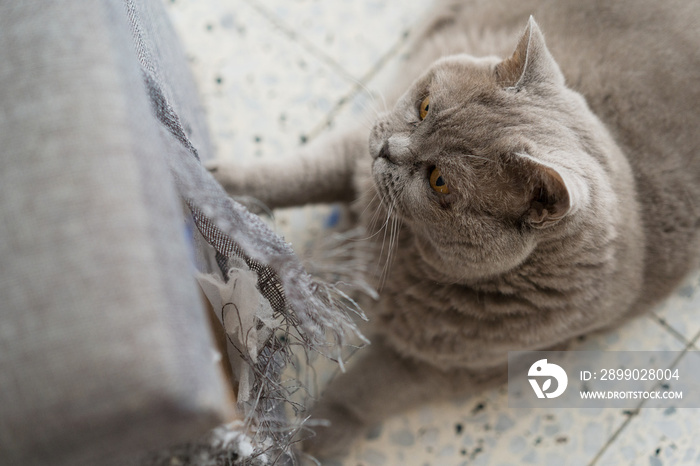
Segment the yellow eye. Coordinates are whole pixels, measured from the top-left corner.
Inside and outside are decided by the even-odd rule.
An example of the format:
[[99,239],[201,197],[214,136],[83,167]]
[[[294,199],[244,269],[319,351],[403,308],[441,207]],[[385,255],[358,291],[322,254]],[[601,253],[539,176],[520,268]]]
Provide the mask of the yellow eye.
[[444,194],[449,194],[449,190],[438,168],[434,168],[430,175],[430,185],[433,190],[439,193]]
[[430,101],[430,97],[428,96],[429,97],[425,97],[421,103],[419,108],[419,112],[420,120],[424,120],[427,116],[429,111]]

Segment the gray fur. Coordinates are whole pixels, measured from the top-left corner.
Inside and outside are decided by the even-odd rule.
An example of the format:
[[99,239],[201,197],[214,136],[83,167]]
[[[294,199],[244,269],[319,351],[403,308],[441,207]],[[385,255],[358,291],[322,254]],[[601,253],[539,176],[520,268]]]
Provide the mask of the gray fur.
[[[313,414],[330,419],[333,424],[307,443],[310,450],[325,456],[345,449],[360,430],[403,408],[428,399],[476,390],[502,379],[508,351],[560,347],[578,335],[610,326],[645,311],[665,297],[698,262],[700,209],[700,3],[685,1],[478,0],[442,3],[415,39],[411,54],[392,88],[406,92],[390,98],[394,109],[380,116],[372,130],[343,133],[306,149],[299,159],[287,161],[288,166],[235,167],[219,162],[210,168],[231,194],[254,195],[273,208],[313,202],[352,201],[360,223],[369,229],[377,208],[388,222],[392,244],[382,246],[383,234],[375,235],[378,262],[391,249],[391,268],[375,285],[382,286],[379,300],[363,304],[373,322],[373,345],[355,365],[332,383]],[[432,167],[438,166],[451,192],[447,195],[432,191],[427,178]],[[431,111],[420,121],[418,104],[429,94]]]

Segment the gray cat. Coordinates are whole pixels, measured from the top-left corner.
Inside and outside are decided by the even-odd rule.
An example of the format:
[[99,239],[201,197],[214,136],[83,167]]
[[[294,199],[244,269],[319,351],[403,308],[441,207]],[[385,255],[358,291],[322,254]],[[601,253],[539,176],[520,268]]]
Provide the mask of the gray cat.
[[351,203],[360,223],[372,231],[372,218],[378,208],[393,234],[382,252],[383,234],[374,235],[377,262],[391,249],[391,264],[377,301],[363,304],[373,323],[373,344],[348,372],[335,379],[313,413],[332,422],[307,443],[308,450],[323,456],[342,451],[363,428],[417,402],[473,391],[503,379],[508,350],[559,348],[578,335],[610,326],[645,311],[667,295],[698,262],[700,211],[700,1],[475,0],[441,4],[419,33],[393,87],[404,94],[390,98],[394,109],[380,116],[371,131],[349,131],[307,148],[296,159],[248,167],[216,162],[209,168],[230,194],[255,196],[271,207],[342,201]]

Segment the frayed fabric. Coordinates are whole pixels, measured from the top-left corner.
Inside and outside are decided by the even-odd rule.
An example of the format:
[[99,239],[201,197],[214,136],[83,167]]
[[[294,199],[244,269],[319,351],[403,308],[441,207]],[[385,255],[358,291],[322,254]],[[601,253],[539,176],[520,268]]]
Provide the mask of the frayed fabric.
[[[198,104],[179,89],[170,89],[167,71],[177,62],[179,67],[174,73],[181,78],[187,73],[180,51],[171,43],[164,44],[149,20],[153,19],[155,6],[134,0],[124,1],[145,91],[167,152],[165,159],[177,191],[189,209],[193,223],[203,239],[215,251],[217,270],[203,269],[197,278],[227,335],[229,355],[238,384],[238,404],[244,416],[243,424],[230,428],[249,435],[253,451],[249,456],[259,462],[264,453],[270,461],[289,456],[288,452],[301,420],[288,420],[284,409],[290,405],[300,417],[304,409],[291,401],[292,388],[281,382],[282,371],[292,360],[291,345],[299,346],[305,352],[316,352],[328,355],[342,366],[342,348],[351,338],[363,338],[348,313],[359,311],[356,304],[334,285],[312,278],[290,247],[259,218],[228,196],[200,162],[211,159],[212,151]],[[191,448],[201,448],[201,443],[193,443]],[[170,27],[159,23],[165,30]]]

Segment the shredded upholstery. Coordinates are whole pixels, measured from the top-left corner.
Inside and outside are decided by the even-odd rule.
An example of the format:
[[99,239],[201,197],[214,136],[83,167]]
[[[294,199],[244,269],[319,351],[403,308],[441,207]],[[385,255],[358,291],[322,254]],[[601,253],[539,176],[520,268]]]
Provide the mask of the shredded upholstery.
[[[124,0],[137,58],[141,68],[144,89],[169,151],[166,158],[176,189],[188,207],[197,230],[214,251],[219,270],[201,270],[199,282],[213,306],[228,336],[228,350],[238,384],[238,399],[243,418],[243,423],[221,427],[204,438],[183,446],[152,454],[140,464],[157,465],[177,465],[282,464],[293,463],[292,447],[304,425],[305,402],[293,401],[293,394],[304,387],[299,381],[282,379],[283,369],[296,360],[292,350],[305,354],[321,353],[343,365],[342,350],[350,339],[362,338],[349,313],[360,313],[358,306],[336,286],[311,276],[289,246],[258,217],[227,195],[199,161],[212,158],[211,148],[195,103],[183,100],[181,89],[170,89],[165,71],[186,74],[183,57],[172,40],[164,39],[152,23],[158,15],[152,11],[154,4],[145,5],[137,0]],[[169,26],[159,23],[160,33]]]

